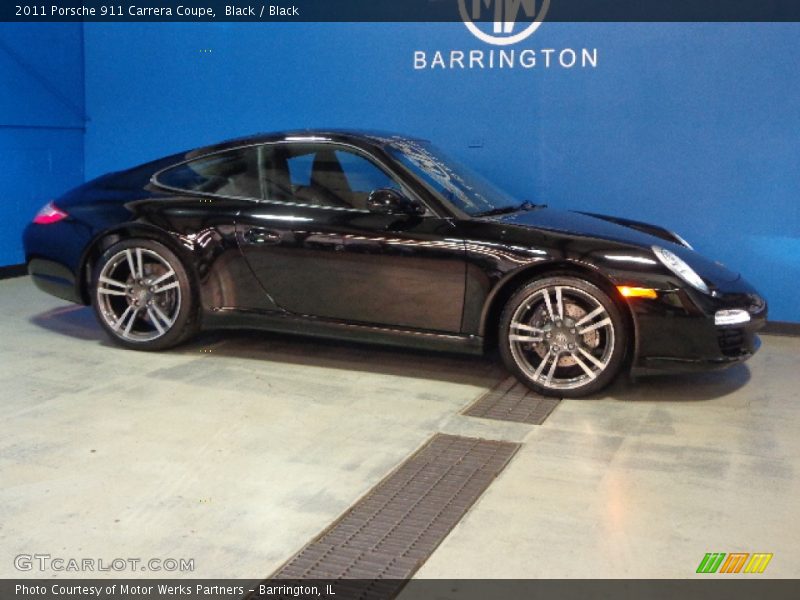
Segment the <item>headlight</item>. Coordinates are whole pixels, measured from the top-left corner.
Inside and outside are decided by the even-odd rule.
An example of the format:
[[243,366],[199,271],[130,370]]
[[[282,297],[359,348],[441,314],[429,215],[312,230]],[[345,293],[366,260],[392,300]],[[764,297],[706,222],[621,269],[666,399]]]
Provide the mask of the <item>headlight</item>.
[[694,288],[706,294],[710,293],[709,288],[702,279],[688,264],[675,254],[663,248],[653,245],[652,249],[659,260],[672,272]]

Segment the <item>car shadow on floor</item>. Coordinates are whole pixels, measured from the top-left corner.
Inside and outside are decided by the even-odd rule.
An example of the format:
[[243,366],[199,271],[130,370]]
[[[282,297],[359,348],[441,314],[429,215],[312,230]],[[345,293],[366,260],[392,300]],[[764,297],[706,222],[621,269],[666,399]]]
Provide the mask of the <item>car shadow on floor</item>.
[[38,314],[30,318],[30,322],[41,328],[64,336],[112,345],[98,323],[91,308],[77,305],[68,305],[52,309],[43,313]]
[[621,377],[603,392],[586,398],[588,400],[612,399],[622,401],[653,402],[665,401],[678,402],[708,401],[720,398],[733,393],[747,385],[751,378],[750,369],[743,363],[729,369],[705,372],[665,374]]
[[[189,342],[164,352],[173,355],[235,358],[240,365],[243,360],[266,361],[295,365],[428,379],[489,387],[508,376],[498,357],[491,353],[481,356],[361,343],[253,330],[203,331]],[[51,310],[32,317],[31,322],[39,327],[60,335],[80,340],[93,341],[110,348],[117,348],[97,322],[91,307],[69,306]]]
[[[422,378],[491,387],[508,376],[495,351],[483,356],[438,352],[325,339],[251,330],[205,331],[189,342],[166,352],[189,356],[198,354],[243,360],[268,361],[298,365]],[[728,395],[745,386],[752,376],[747,365],[738,365],[723,371],[630,377],[622,376],[607,389],[584,400],[652,401],[708,401]],[[39,327],[67,337],[96,342],[105,346],[116,347],[101,328],[89,307],[65,306],[32,317],[30,321]]]

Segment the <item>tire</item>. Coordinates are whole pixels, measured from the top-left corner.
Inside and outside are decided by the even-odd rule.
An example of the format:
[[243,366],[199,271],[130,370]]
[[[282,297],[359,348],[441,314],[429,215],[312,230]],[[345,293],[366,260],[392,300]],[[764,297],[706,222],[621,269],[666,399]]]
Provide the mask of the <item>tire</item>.
[[611,383],[621,370],[628,346],[628,333],[620,309],[609,296],[595,285],[578,278],[567,276],[554,276],[532,282],[516,292],[508,302],[502,314],[498,339],[502,358],[507,368],[521,381],[541,395],[573,398],[587,395],[601,390]]
[[152,351],[163,350],[180,344],[196,333],[199,326],[197,304],[187,270],[177,256],[161,243],[147,239],[129,239],[116,243],[103,253],[95,266],[92,278],[92,303],[97,319],[115,343],[130,349]]

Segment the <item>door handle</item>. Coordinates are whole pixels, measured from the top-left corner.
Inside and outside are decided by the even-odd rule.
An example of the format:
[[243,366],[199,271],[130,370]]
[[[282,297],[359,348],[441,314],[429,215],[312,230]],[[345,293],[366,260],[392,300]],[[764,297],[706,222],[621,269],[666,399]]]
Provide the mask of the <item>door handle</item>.
[[246,231],[243,237],[247,243],[260,245],[267,244],[278,244],[282,240],[280,233],[266,229],[254,228]]

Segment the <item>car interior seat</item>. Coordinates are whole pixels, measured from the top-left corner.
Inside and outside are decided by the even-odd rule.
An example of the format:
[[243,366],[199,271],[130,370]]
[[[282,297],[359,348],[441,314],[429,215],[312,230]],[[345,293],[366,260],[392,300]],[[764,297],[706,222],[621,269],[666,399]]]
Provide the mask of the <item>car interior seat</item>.
[[316,153],[311,171],[310,186],[299,186],[296,192],[299,201],[314,205],[347,208],[351,208],[350,196],[352,192],[347,179],[334,150],[321,150]]

